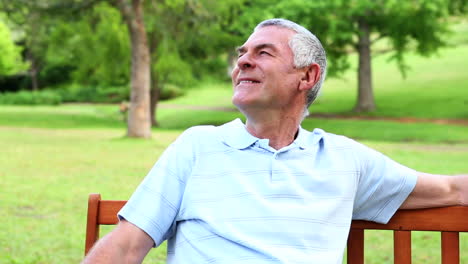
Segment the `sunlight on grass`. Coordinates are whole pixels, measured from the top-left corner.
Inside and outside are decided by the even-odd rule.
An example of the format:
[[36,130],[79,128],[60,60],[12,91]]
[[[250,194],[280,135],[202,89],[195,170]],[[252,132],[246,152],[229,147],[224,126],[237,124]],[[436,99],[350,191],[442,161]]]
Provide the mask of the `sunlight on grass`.
[[167,101],[161,103],[162,107],[166,104],[186,105],[203,106],[225,106],[223,107],[231,106],[232,87],[229,82],[221,83],[223,82],[206,82],[208,83],[203,83],[193,88],[187,89],[185,96],[177,98]]

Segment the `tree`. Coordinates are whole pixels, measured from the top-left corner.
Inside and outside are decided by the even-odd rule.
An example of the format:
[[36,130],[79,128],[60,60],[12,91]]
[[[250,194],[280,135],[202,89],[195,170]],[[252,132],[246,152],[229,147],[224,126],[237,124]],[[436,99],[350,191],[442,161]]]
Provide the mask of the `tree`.
[[151,134],[150,107],[150,53],[147,38],[146,28],[143,19],[143,0],[117,0],[117,5],[127,25],[130,36],[131,44],[131,92],[129,114],[128,119],[127,136],[132,137],[150,138]]
[[[221,53],[223,49],[210,55],[207,51],[214,51],[213,47],[232,45],[226,38],[227,34],[223,33],[219,25],[224,21],[226,12],[233,6],[244,0],[227,0],[222,2],[218,1],[206,0],[193,1],[189,0],[155,1],[146,1],[146,5],[143,5],[143,1],[133,0],[131,6],[129,1],[117,0],[118,6],[127,24],[132,41],[132,92],[131,107],[133,103],[133,91],[136,90],[133,85],[134,75],[134,66],[135,47],[139,47],[140,57],[139,64],[144,73],[138,72],[141,78],[147,74],[146,61],[151,74],[149,79],[151,83],[150,105],[149,109],[150,113],[149,120],[153,125],[157,125],[156,110],[162,85],[168,82],[186,85],[192,80],[192,70],[198,68],[190,66],[189,61],[210,57],[212,58]],[[143,17],[143,7],[153,15]],[[146,105],[146,88],[138,91],[140,97],[144,92]],[[147,30],[144,23],[151,25]],[[195,41],[203,38],[206,41]],[[151,59],[153,67],[149,67]],[[139,81],[139,85],[143,85],[143,81]],[[132,13],[130,7],[134,8]]]
[[[147,45],[151,54],[150,61],[151,68],[150,119],[153,125],[157,125],[156,114],[157,104],[161,90],[167,85],[188,86],[194,83],[194,75],[200,74],[203,68],[200,64],[207,60],[213,61],[221,53],[225,51],[227,46],[232,47],[233,43],[229,34],[219,25],[231,16],[226,15],[230,8],[243,0],[230,0],[222,2],[207,0],[194,1],[184,0],[173,0],[171,1],[140,1],[141,9],[151,16],[142,16],[147,38]],[[97,79],[101,82],[108,79],[104,76],[95,77],[100,69],[113,69],[113,72],[120,72],[121,66],[116,63],[109,65],[105,61],[125,61],[125,45],[120,44],[124,41],[121,28],[118,24],[118,20],[105,5],[94,5],[100,9],[94,11],[94,15],[89,16],[85,22],[79,21],[80,30],[71,31],[74,35],[67,39],[73,39],[68,43],[75,47],[84,56],[75,56],[75,60],[81,62],[75,71],[75,77],[82,76],[82,80]],[[108,1],[118,8],[127,25],[129,35],[132,36],[128,22],[129,14],[128,9],[123,9],[122,3],[127,3],[127,7],[132,6],[129,1]],[[102,51],[115,49],[116,44],[107,43],[111,39],[115,39],[119,43],[120,48],[111,52],[99,52],[105,56],[95,55],[96,50]],[[76,42],[76,31],[87,36]],[[109,35],[122,36],[116,39],[105,35]],[[64,39],[63,34],[59,33],[59,39]],[[132,53],[135,42],[131,41]],[[90,55],[89,46],[93,47]],[[100,31],[101,26],[107,30]],[[145,63],[141,59],[138,63]],[[100,68],[96,65],[105,65]],[[106,43],[100,43],[104,39]],[[107,77],[112,76],[110,72]],[[112,29],[120,29],[116,31]]]
[[213,75],[219,72],[224,73],[224,61],[221,68],[217,62],[221,55],[234,48],[236,37],[226,31],[224,25],[232,19],[232,10],[238,8],[244,0],[227,0],[223,1],[203,0],[194,1],[186,0],[172,0],[159,2],[149,1],[145,7],[150,16],[144,17],[148,30],[152,64],[151,79],[151,116],[152,124],[157,126],[156,112],[161,90],[170,85],[185,87],[193,85],[195,79],[207,74]]
[[130,42],[127,27],[123,21],[118,9],[104,2],[95,5],[77,19],[61,19],[60,23],[56,23],[49,33],[48,46],[45,63],[45,70],[56,65],[67,65],[70,69],[71,81],[83,85],[87,85],[105,87],[119,87],[128,85],[130,78],[129,66],[131,62],[130,53]]
[[[144,0],[90,0],[86,1],[70,0],[64,6],[63,1],[51,6],[48,10],[62,10],[65,8],[71,9],[67,12],[78,12],[82,15],[85,10],[91,10],[98,5],[106,1],[118,9],[123,20],[127,26],[127,30],[130,42],[131,65],[130,76],[130,103],[127,121],[127,137],[151,138],[150,107],[150,55],[146,30],[144,22],[144,8],[143,4]],[[107,53],[109,61],[114,61],[112,58],[113,54]],[[120,43],[114,43],[114,45],[120,45]]]
[[2,20],[0,20],[0,75],[10,75],[26,69],[27,64],[22,61],[21,52],[21,48],[14,43],[12,39],[11,33],[8,27],[4,24]]
[[265,5],[263,0],[255,0],[264,6],[263,14],[272,17],[283,17],[295,21],[309,29],[319,37],[325,47],[329,61],[329,75],[337,75],[349,68],[348,57],[351,51],[357,52],[359,60],[358,67],[358,98],[354,110],[360,112],[372,111],[376,107],[373,93],[371,64],[372,52],[371,48],[373,44],[382,39],[386,39],[392,54],[392,59],[396,61],[402,74],[406,73],[407,67],[404,60],[404,55],[409,51],[414,51],[425,56],[432,54],[444,45],[444,35],[448,30],[448,24],[447,20],[450,10],[460,11],[466,9],[466,0],[413,0],[409,1],[387,0],[340,0],[320,1],[282,0],[273,5]]
[[[18,12],[23,20],[33,11],[38,13],[40,18],[53,17],[60,22],[47,29],[47,48],[45,54],[46,68],[52,65],[70,65],[73,79],[79,83],[106,85],[120,85],[130,78],[131,98],[128,122],[128,136],[149,137],[150,133],[149,120],[153,120],[153,124],[157,124],[155,116],[160,91],[167,83],[182,86],[188,86],[193,83],[194,76],[212,72],[220,67],[215,63],[228,46],[233,47],[230,35],[223,31],[222,23],[231,18],[231,7],[245,0],[229,0],[221,2],[210,0],[167,0],[163,1],[149,0],[68,0],[64,1],[52,0],[45,0],[34,2],[19,0],[12,5],[11,1],[0,0],[12,10],[27,10]],[[122,70],[128,61],[131,56],[131,74],[126,74]],[[110,5],[119,10],[120,18],[111,10]],[[150,82],[152,87],[151,103],[148,104]],[[147,109],[151,109],[152,117],[148,118]],[[126,23],[126,29],[122,28],[121,19]],[[143,12],[152,14],[144,17]],[[125,31],[129,36],[124,36]],[[121,44],[126,42],[130,45]]]
[[[33,39],[38,30],[36,26],[46,15],[58,19],[69,22],[75,19],[80,19],[92,9],[96,5],[107,1],[117,7],[127,26],[131,47],[131,77],[130,84],[131,88],[130,103],[127,134],[130,137],[138,137],[149,138],[151,134],[151,130],[149,109],[150,71],[150,57],[145,27],[143,19],[143,0],[73,0],[61,1],[55,0],[29,1],[22,0],[16,1],[12,1],[0,0],[0,9],[13,11],[14,17],[18,17],[29,23],[22,23],[30,26],[23,28],[25,35],[28,39]],[[26,47],[36,47],[36,44],[27,42]]]
[[47,49],[45,43],[47,38],[48,20],[41,12],[42,5],[48,3],[44,2],[41,4],[23,0],[15,1],[0,0],[0,10],[4,12],[8,20],[12,25],[13,30],[21,35],[19,41],[23,47],[25,59],[29,64],[28,70],[28,74],[31,79],[31,86],[32,90],[38,90],[40,85],[39,86],[38,76],[44,63],[44,54]]

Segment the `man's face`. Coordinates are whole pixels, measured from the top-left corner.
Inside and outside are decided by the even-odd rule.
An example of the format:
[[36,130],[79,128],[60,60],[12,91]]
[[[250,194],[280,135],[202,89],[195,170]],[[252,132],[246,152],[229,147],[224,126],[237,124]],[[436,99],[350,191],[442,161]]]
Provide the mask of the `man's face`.
[[246,110],[250,108],[271,109],[277,109],[286,107],[293,102],[291,101],[297,94],[297,90],[301,77],[301,72],[294,67],[293,62],[293,53],[289,46],[289,41],[295,32],[289,29],[273,26],[268,26],[255,31],[244,44],[238,49],[239,57],[236,66],[231,74],[234,89],[233,102],[239,109]]

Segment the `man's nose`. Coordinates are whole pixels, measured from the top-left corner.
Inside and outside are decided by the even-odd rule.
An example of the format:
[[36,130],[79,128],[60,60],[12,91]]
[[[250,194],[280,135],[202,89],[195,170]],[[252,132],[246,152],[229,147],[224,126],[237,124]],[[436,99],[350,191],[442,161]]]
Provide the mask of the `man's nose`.
[[244,54],[240,57],[238,58],[237,65],[239,69],[244,70],[242,69],[252,68],[256,65],[255,64],[251,57],[249,53],[245,53],[247,54]]

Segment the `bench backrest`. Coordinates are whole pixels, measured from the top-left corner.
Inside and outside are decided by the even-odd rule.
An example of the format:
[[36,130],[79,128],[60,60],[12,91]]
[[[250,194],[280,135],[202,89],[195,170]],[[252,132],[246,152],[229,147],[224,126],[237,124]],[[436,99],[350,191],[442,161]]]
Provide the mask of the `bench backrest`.
[[[460,264],[459,243],[459,232],[468,232],[468,207],[463,207],[456,206],[452,207],[411,210],[399,210],[392,218],[388,224],[378,224],[373,222],[363,221],[353,221],[351,227],[347,249],[347,264],[364,264],[364,230],[374,229],[375,230],[393,230],[394,234],[394,264],[401,264],[411,263],[411,231],[436,231],[441,232],[441,242],[442,264]],[[100,194],[90,194],[88,202],[88,208],[86,232],[85,256],[99,238],[100,225],[114,225],[118,223],[117,213],[127,201],[119,200],[101,200]]]

